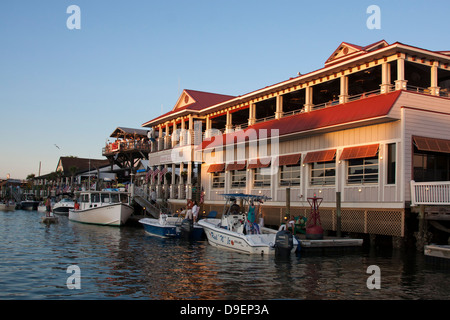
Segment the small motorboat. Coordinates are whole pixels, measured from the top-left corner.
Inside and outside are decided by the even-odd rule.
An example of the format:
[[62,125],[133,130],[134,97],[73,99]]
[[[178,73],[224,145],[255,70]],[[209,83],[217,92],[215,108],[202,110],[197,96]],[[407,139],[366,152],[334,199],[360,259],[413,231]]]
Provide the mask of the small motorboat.
[[69,198],[63,198],[58,202],[53,205],[52,211],[54,214],[67,215],[68,215],[70,209],[74,209],[74,204],[75,206],[74,200],[73,200]]
[[23,199],[20,203],[20,208],[24,210],[37,210],[39,205],[39,201],[35,198],[34,194],[30,193],[27,193],[23,194]]
[[138,221],[144,226],[144,230],[149,234],[158,236],[163,237],[169,237],[180,238],[178,237],[189,238],[195,240],[201,240],[203,233],[203,228],[197,223],[193,223],[192,220],[184,219],[180,216],[171,216],[167,214],[163,214],[161,213],[158,219],[152,218],[143,218]]
[[[298,246],[298,241],[291,233],[285,230],[275,230],[256,224],[260,204],[268,198],[265,196],[242,194],[224,194],[226,201],[222,218],[208,218],[200,220],[198,224],[203,227],[210,245],[220,248],[248,254],[259,254],[263,255],[282,254],[289,254],[296,251]],[[236,200],[243,201],[243,208],[236,204]]]
[[0,205],[0,211],[15,211],[16,205],[16,203],[14,201],[10,200],[9,201],[1,202]]

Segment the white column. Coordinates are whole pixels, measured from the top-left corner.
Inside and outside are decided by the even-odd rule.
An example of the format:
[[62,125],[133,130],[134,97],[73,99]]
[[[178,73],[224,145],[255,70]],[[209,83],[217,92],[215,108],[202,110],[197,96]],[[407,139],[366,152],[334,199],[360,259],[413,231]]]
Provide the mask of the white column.
[[312,105],[313,90],[312,86],[309,86],[305,88],[305,105],[304,103],[305,111],[308,112],[312,110],[313,103]]
[[250,126],[254,124],[256,120],[255,118],[256,114],[255,105],[254,103],[250,102],[249,107],[249,114],[248,125]]
[[346,76],[341,76],[340,79],[340,88],[339,103],[344,103],[348,102],[348,77]]
[[438,85],[438,66],[439,62],[438,61],[434,61],[432,66],[431,67],[431,86],[429,87],[430,91],[431,94],[434,95],[439,96],[440,93],[439,92],[440,87]]
[[282,117],[283,113],[283,97],[282,95],[278,95],[277,97],[276,95],[276,107],[275,118],[278,119]]
[[405,80],[405,56],[403,53],[397,60],[397,79],[395,82],[395,90],[406,90],[407,86],[407,80]]
[[233,132],[232,131],[233,126],[232,123],[232,115],[229,110],[227,110],[226,115],[226,120],[225,133]]
[[382,66],[382,82],[380,85],[380,92],[383,93],[388,93],[390,90],[391,85],[390,78],[391,80],[390,64],[386,62],[383,62],[381,66]]

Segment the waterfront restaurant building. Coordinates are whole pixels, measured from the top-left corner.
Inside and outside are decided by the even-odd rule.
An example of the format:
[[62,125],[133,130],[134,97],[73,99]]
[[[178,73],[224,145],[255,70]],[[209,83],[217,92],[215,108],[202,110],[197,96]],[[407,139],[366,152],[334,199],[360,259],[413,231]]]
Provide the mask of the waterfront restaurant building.
[[197,198],[200,191],[204,211],[216,210],[220,213],[224,202],[221,193],[252,193],[271,197],[262,206],[265,225],[280,225],[285,214],[288,199],[291,214],[307,216],[310,210],[308,199],[315,195],[324,199],[319,210],[324,230],[336,230],[336,198],[339,193],[341,201],[341,231],[400,237],[405,237],[405,221],[417,196],[415,189],[419,183],[450,181],[450,52],[426,50],[397,42],[389,45],[385,40],[366,46],[360,46],[344,42],[332,53],[321,69],[236,97],[188,90],[182,92],[173,110],[143,124],[150,129],[152,145],[149,155],[149,182],[160,198],[166,198],[174,210],[185,206],[187,198]]

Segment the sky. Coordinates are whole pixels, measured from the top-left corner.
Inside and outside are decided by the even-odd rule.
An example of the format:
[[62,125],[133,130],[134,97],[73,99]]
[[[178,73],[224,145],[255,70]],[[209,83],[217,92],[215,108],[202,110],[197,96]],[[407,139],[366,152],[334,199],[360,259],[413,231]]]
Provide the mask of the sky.
[[[363,46],[383,39],[390,43],[398,42],[430,50],[450,50],[450,35],[448,28],[449,1],[364,0],[320,1],[210,0],[206,1],[98,0],[1,0],[0,5],[0,178],[25,179],[29,174],[42,175],[55,171],[59,158],[63,156],[102,159],[102,149],[113,131],[119,126],[138,128],[144,123],[172,109],[183,89],[189,89],[237,96],[256,90],[323,67],[326,60],[343,41]],[[373,11],[367,12],[370,5],[378,6],[380,15],[375,17]],[[367,21],[374,22],[378,16],[379,28],[368,28]],[[76,16],[74,11],[66,9],[72,5],[77,5],[81,12]],[[67,27],[79,22],[80,29]]]

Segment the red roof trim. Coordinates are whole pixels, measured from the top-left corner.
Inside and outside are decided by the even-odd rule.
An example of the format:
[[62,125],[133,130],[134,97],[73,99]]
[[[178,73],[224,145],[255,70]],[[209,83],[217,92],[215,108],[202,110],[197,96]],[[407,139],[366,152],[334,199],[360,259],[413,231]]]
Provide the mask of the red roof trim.
[[321,109],[268,121],[262,122],[251,126],[244,130],[213,137],[202,142],[202,149],[224,146],[230,144],[251,141],[260,138],[260,133],[262,134],[261,138],[270,138],[272,133],[280,136],[314,130],[349,123],[385,116],[388,114],[401,93],[401,91],[395,91],[390,93],[364,98],[350,102]]

